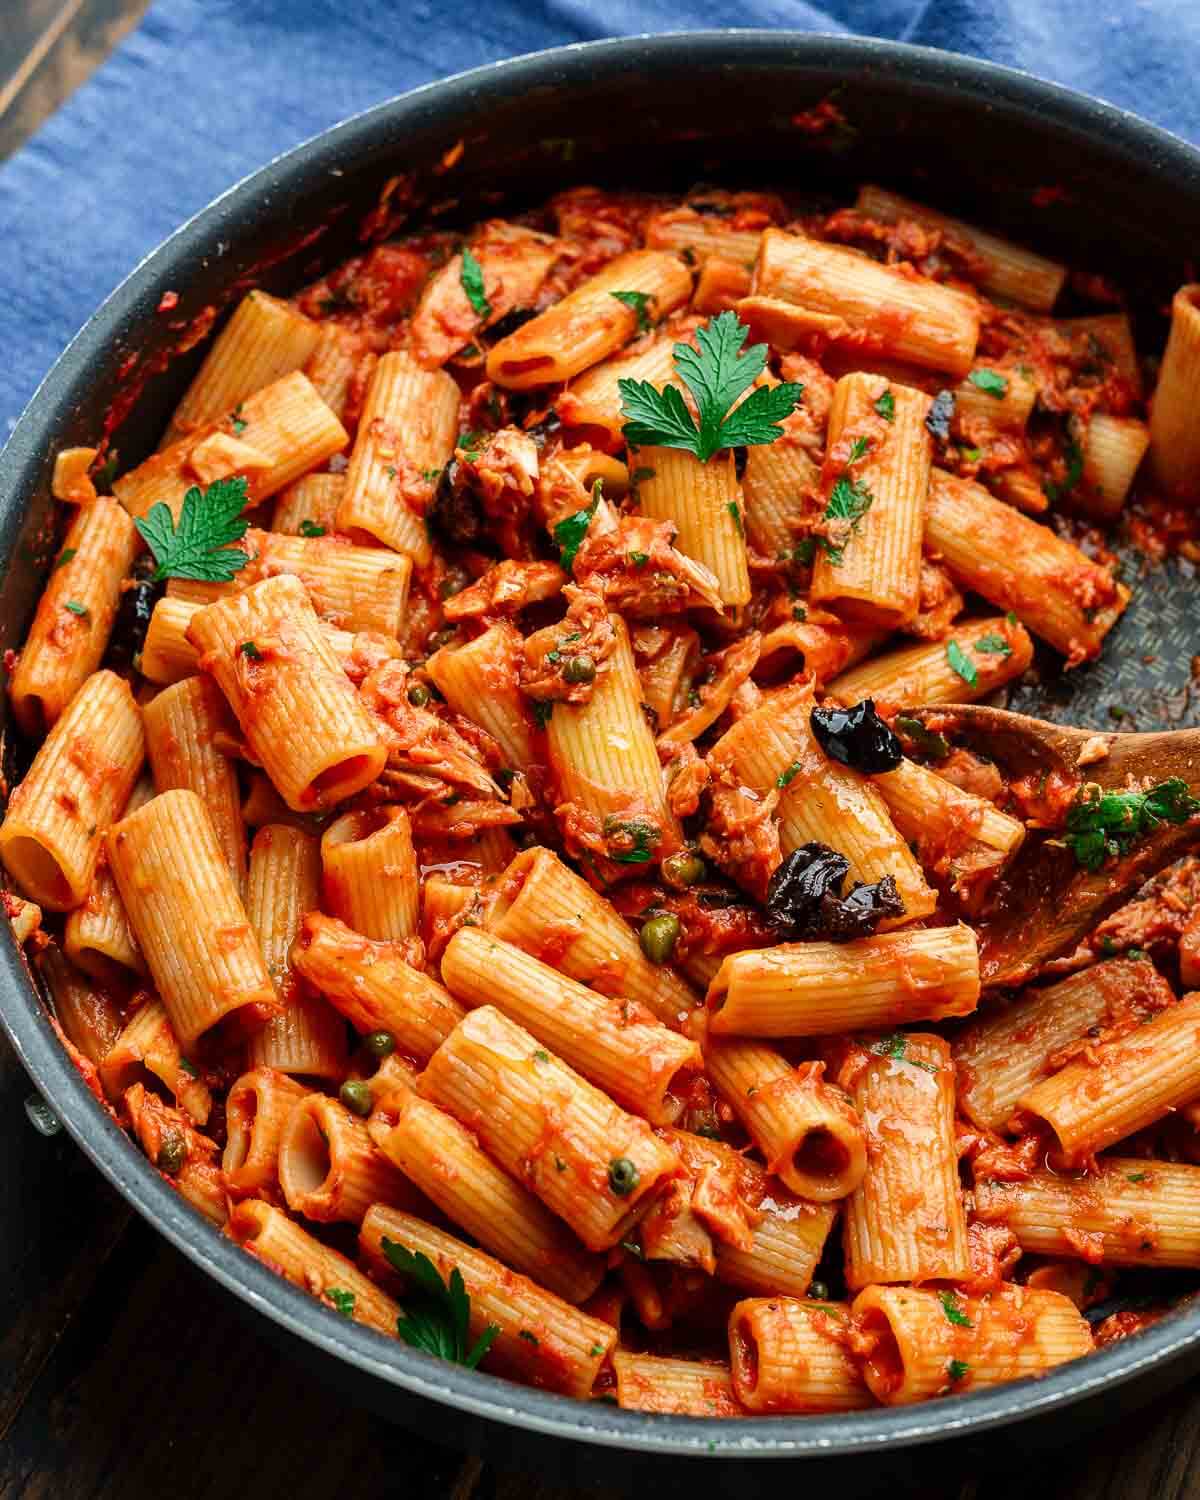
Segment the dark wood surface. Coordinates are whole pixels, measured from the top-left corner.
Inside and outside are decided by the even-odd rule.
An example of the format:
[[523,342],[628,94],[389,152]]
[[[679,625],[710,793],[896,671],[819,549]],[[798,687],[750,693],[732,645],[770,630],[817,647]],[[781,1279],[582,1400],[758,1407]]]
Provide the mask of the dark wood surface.
[[[5,1042],[0,1039],[0,1500],[219,1500],[247,1494],[257,1500],[369,1500],[399,1494],[407,1500],[571,1500],[572,1495],[534,1472],[503,1469],[430,1444],[357,1409],[282,1358],[226,1296],[131,1213],[64,1135],[44,1139],[29,1125],[23,1105],[31,1087]],[[992,1455],[962,1473],[930,1449],[913,1456],[911,1494],[941,1500],[1200,1500],[1200,1394],[1192,1387],[1108,1427],[1104,1433],[1012,1468],[1019,1438],[1001,1438]],[[145,0],[0,0],[0,158],[10,153],[77,87],[145,10]],[[760,1475],[763,1494],[804,1484],[803,1472],[769,1467]],[[633,1484],[602,1490],[609,1500],[634,1492]]]

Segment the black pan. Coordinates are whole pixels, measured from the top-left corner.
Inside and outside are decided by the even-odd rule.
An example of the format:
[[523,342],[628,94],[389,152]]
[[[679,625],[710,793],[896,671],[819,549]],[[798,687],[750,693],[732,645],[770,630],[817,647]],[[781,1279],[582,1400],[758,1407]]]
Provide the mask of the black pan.
[[[547,52],[471,72],[390,101],[294,150],[219,198],[151,255],[100,308],[46,377],[0,458],[0,649],[20,645],[53,549],[52,458],[57,447],[94,442],[108,423],[126,467],[149,452],[204,350],[173,354],[194,318],[227,305],[253,284],[286,293],[363,245],[364,239],[432,219],[451,224],[527,204],[569,183],[685,185],[700,180],[746,185],[785,183],[847,199],[860,180],[876,180],[933,201],[1068,261],[1107,272],[1135,294],[1140,343],[1162,343],[1161,311],[1200,241],[1200,155],[1182,142],[1114,108],[1006,69],[950,54],[876,41],[760,31],[629,39]],[[6,924],[0,947],[0,1019],[36,1085],[101,1172],[176,1246],[262,1316],[262,1326],[364,1403],[435,1436],[580,1480],[638,1473],[665,1491],[714,1480],[724,1493],[756,1493],[771,1477],[759,1459],[801,1458],[814,1481],[832,1456],[863,1455],[836,1483],[874,1488],[899,1469],[920,1475],[929,1459],[907,1449],[940,1441],[973,1444],[998,1427],[1021,1422],[1004,1447],[1048,1442],[1148,1399],[1200,1366],[1200,1306],[1182,1308],[1141,1335],[1035,1381],[911,1408],[842,1416],[710,1422],[579,1404],[437,1362],[347,1323],[245,1255],[191,1210],[96,1105],[60,1048]],[[1020,705],[1102,724],[1113,701],[1137,707],[1140,728],[1191,716],[1187,685],[1196,598],[1183,564],[1157,571],[1107,647],[1105,663],[1023,693]],[[804,112],[831,98],[841,118],[814,133]],[[441,159],[461,140],[466,147],[458,164],[446,170]],[[157,312],[165,292],[179,293],[178,307]]]

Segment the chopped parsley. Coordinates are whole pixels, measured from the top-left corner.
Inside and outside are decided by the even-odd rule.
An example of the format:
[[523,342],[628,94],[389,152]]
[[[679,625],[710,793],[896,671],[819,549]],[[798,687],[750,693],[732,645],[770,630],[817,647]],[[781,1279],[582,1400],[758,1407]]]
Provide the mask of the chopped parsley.
[[325,1295],[336,1311],[345,1318],[352,1318],[354,1312],[356,1299],[354,1292],[338,1288],[326,1288]]
[[606,842],[619,841],[619,848],[614,852],[610,847],[608,856],[615,862],[625,864],[640,864],[650,862],[653,856],[653,849],[661,840],[661,832],[654,825],[636,820],[623,821],[611,816],[605,819],[603,831]]
[[853,442],[846,463],[847,467],[861,460],[866,454],[870,446],[870,439],[864,436],[859,436]]
[[1004,398],[1008,390],[1008,380],[998,372],[991,369],[982,368],[971,371],[967,377],[971,384],[986,394],[998,399]]
[[479,262],[468,247],[464,246],[461,255],[460,282],[463,290],[474,311],[483,319],[488,319],[493,311],[486,295],[483,272]]
[[1142,1171],[1135,1173],[1130,1173],[1126,1174],[1127,1180],[1132,1183],[1140,1183],[1146,1180],[1150,1175],[1148,1171]]
[[536,1049],[532,1055],[534,1060],[545,1063],[550,1062],[550,1055],[543,1049]]
[[82,619],[86,620],[90,619],[90,612],[86,606],[77,600],[69,600],[64,603],[64,608],[73,614]]
[[538,1347],[540,1343],[539,1339],[529,1330],[523,1329],[519,1331],[518,1337],[532,1344],[533,1346]]
[[996,633],[989,633],[974,643],[974,649],[979,652],[1007,656],[1011,655],[1012,649],[1007,640],[1002,636]]
[[241,643],[238,649],[243,656],[253,660],[262,660],[262,653],[253,641],[248,640]]
[[950,1382],[956,1384],[962,1381],[970,1371],[970,1364],[958,1359],[951,1359],[947,1367],[947,1374]]
[[781,789],[789,785],[802,768],[798,761],[789,765],[784,771],[780,773],[776,780],[776,786]]
[[303,537],[315,538],[326,534],[326,528],[310,519],[305,517],[299,524],[299,535]]
[[68,564],[77,554],[77,549],[73,548],[65,548],[59,556],[54,565],[52,571],[55,572]]
[[144,518],[136,518],[134,525],[159,564],[151,580],[156,582],[171,577],[213,582],[228,582],[248,563],[248,556],[234,545],[244,537],[249,524],[243,513],[247,499],[247,482],[243,476],[217,480],[204,491],[193,485],[185,494],[177,523],[165,502],[156,503]]
[[597,480],[593,488],[590,505],[568,516],[553,527],[553,537],[559,548],[561,566],[570,574],[576,556],[594,517],[600,498],[601,481]]
[[232,414],[231,421],[232,428],[235,435],[240,435],[245,429],[247,424],[241,415],[242,409],[242,403],[239,403]]
[[459,1267],[453,1267],[447,1284],[429,1258],[420,1251],[414,1253],[386,1237],[382,1238],[382,1250],[389,1264],[413,1283],[413,1294],[405,1297],[402,1315],[397,1321],[397,1334],[410,1346],[470,1369],[476,1368],[500,1332],[499,1325],[490,1322],[468,1350],[470,1302]]
[[942,1291],[939,1295],[941,1303],[946,1319],[953,1325],[972,1329],[973,1325],[957,1304],[954,1292]]
[[[843,474],[834,483],[824,515],[825,520],[840,520],[846,522],[851,533],[858,529],[858,524],[874,502],[874,495],[861,481],[853,481]],[[837,566],[843,561],[845,544],[837,545],[822,536],[821,542],[832,565]]]
[[908,1039],[904,1033],[896,1032],[873,1043],[869,1049],[874,1055],[905,1063],[930,1073],[937,1073],[939,1070],[936,1065],[908,1056],[906,1052]]
[[1064,451],[1067,462],[1066,474],[1061,484],[1053,481],[1048,481],[1043,488],[1047,499],[1054,503],[1071,493],[1080,482],[1083,472],[1083,452],[1076,441],[1068,436]]
[[766,366],[767,345],[755,345],[742,352],[749,331],[733,312],[724,312],[696,330],[697,349],[681,342],[672,349],[675,368],[695,400],[699,421],[694,420],[678,387],[669,384],[660,392],[652,383],[624,378],[618,381],[626,442],[631,446],[654,445],[686,450],[705,462],[721,449],[772,443],[783,433],[780,424],[798,404],[804,387],[792,382],[756,389],[733,410],[733,403],[753,384]]
[[551,718],[554,707],[554,700],[531,700],[531,708],[535,722],[539,728],[545,729]]
[[744,537],[744,531],[741,513],[738,505],[736,501],[730,501],[727,505],[727,509],[733,520],[737,533],[739,537]]
[[946,647],[946,658],[952,670],[972,688],[976,687],[978,680],[978,671],[975,665],[965,653],[957,641],[951,640]]
[[898,715],[895,720],[895,727],[905,735],[919,752],[934,759],[944,759],[949,756],[951,748],[949,743],[943,735],[934,731],[930,731],[919,719]]
[[637,567],[643,567],[649,560],[649,554],[641,551],[632,551],[628,553],[629,560]]
[[654,299],[651,294],[635,291],[616,290],[610,293],[611,296],[632,310],[636,315],[636,333],[640,335],[649,331],[653,325],[647,309]]
[[890,387],[882,393],[873,404],[875,412],[886,421],[890,422],[894,421],[895,409],[895,399]]
[[1107,858],[1123,856],[1137,839],[1154,831],[1164,822],[1179,826],[1200,811],[1200,802],[1190,795],[1187,784],[1180,778],[1171,778],[1144,792],[1105,792],[1093,782],[1082,787],[1067,816],[1063,843],[1070,849],[1079,865],[1091,872],[1099,870]]

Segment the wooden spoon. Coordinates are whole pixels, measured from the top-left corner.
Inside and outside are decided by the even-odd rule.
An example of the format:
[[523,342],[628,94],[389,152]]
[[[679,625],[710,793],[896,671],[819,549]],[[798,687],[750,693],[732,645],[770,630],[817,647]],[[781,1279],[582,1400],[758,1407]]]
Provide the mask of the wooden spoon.
[[[1199,813],[1180,825],[1166,823],[1135,841],[1128,854],[1091,873],[1078,864],[1072,851],[1054,842],[1055,834],[1031,831],[977,923],[983,984],[1012,985],[1031,979],[1045,962],[1071,950],[1090,929],[1140,885],[1200,839]],[[912,710],[910,714],[991,758],[1012,776],[1057,772],[1069,781],[1097,783],[1104,791],[1144,790],[1172,778],[1183,779],[1192,795],[1200,797],[1200,729],[1152,733],[1101,733],[1063,726],[981,705],[953,705]]]

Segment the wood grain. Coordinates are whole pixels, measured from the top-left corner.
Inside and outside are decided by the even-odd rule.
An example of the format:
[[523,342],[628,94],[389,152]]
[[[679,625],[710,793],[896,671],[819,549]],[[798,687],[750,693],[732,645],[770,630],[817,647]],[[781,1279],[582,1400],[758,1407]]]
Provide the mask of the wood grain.
[[88,77],[145,12],[150,0],[0,0],[0,161],[13,152]]

